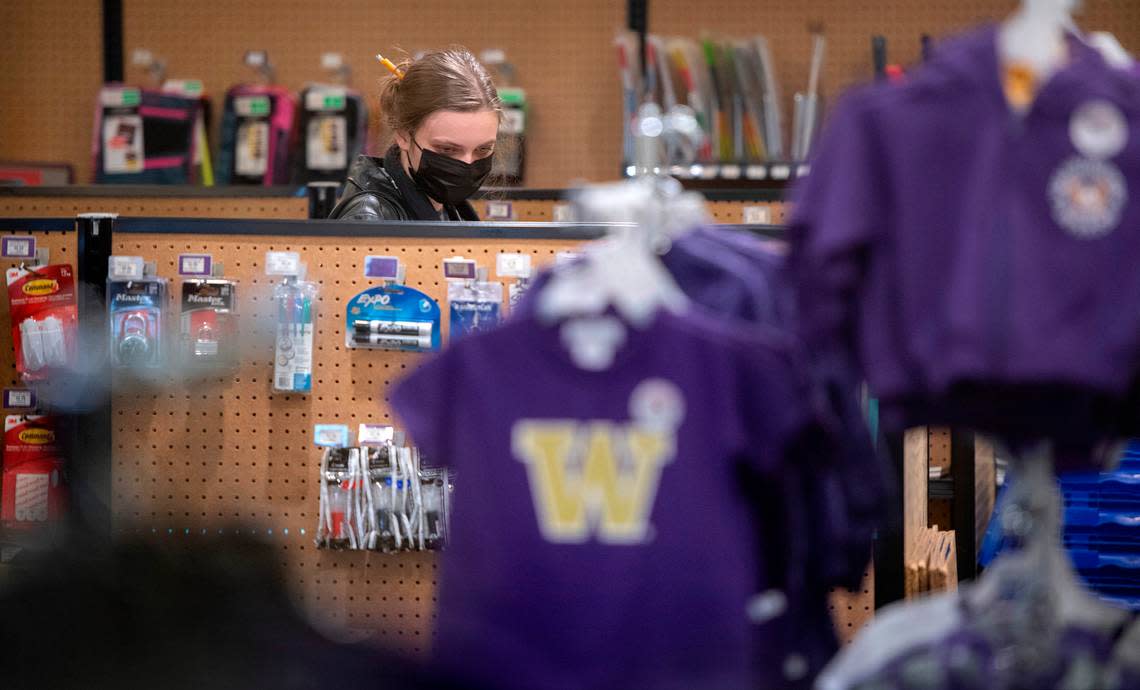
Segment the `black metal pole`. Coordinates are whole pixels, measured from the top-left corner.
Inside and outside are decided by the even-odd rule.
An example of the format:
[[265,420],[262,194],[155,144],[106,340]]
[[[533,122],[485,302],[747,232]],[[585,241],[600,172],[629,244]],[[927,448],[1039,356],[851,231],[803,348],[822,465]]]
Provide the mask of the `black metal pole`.
[[886,77],[887,53],[887,41],[885,37],[880,35],[876,35],[872,37],[872,54],[874,73],[876,80],[884,80]]
[[327,219],[335,206],[340,183],[335,182],[311,182],[306,185],[309,203],[308,219]]
[[123,23],[123,5],[122,0],[102,0],[103,55],[104,83],[124,81]]
[[891,473],[895,480],[896,491],[894,500],[885,522],[876,534],[873,551],[874,579],[874,606],[878,609],[905,598],[905,548],[903,524],[904,518],[904,485],[903,481],[905,450],[903,434],[882,435],[879,442],[889,460]]
[[111,214],[83,214],[77,217],[78,251],[76,272],[79,325],[79,345],[78,372],[70,384],[66,396],[75,411],[74,446],[68,454],[73,501],[73,517],[78,526],[94,537],[110,535],[111,515],[112,436],[111,380],[107,350],[107,326],[106,287],[115,216]]
[[951,472],[954,486],[953,507],[953,522],[955,533],[959,581],[963,582],[974,579],[977,574],[976,497],[975,478],[976,471],[975,456],[975,436],[972,432],[953,429],[951,433]]
[[642,78],[642,84],[646,83],[648,67],[646,60],[646,37],[648,29],[648,0],[629,0],[627,7],[628,23],[628,28],[638,35],[638,46]]

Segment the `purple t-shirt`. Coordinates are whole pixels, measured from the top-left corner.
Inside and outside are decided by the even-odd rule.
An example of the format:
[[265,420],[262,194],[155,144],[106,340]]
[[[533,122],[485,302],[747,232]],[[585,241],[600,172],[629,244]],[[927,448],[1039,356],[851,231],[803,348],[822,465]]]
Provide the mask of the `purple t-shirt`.
[[706,318],[661,313],[645,330],[629,329],[611,367],[601,372],[575,367],[562,342],[561,329],[520,314],[496,330],[460,340],[402,381],[391,394],[392,405],[429,462],[446,463],[457,475],[450,542],[442,557],[436,655],[439,662],[463,679],[497,688],[750,688],[755,679],[753,638],[745,608],[771,566],[758,536],[781,526],[755,524],[758,513],[741,487],[742,471],[777,486],[782,468],[817,455],[808,447],[828,436],[786,344],[757,334],[744,335]]
[[[1119,395],[1129,383],[1140,357],[1140,228],[1140,205],[1130,200],[1140,185],[1140,87],[1130,76],[1108,67],[1096,51],[1073,40],[1068,64],[1043,85],[1025,116],[1014,115],[1005,101],[992,26],[939,45],[932,58],[900,84],[865,87],[847,96],[833,112],[808,178],[797,191],[789,230],[803,331],[814,352],[850,355],[862,367],[874,393],[888,405],[915,398],[932,418],[940,413],[937,399],[965,382],[996,384],[976,399],[994,398],[1029,385],[1063,403],[1074,386]],[[1052,417],[1018,418],[1016,431],[1053,434],[1072,426]],[[1004,432],[1003,419],[979,414],[954,420]],[[961,412],[963,403],[942,408]]]

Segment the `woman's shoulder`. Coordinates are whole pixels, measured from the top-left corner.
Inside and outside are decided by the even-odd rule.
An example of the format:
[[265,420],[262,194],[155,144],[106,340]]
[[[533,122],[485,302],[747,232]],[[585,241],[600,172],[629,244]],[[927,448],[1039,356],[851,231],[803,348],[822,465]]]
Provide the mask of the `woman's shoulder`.
[[334,219],[363,220],[407,220],[409,216],[398,188],[383,165],[383,159],[365,155],[360,155],[349,170],[343,195],[330,215]]

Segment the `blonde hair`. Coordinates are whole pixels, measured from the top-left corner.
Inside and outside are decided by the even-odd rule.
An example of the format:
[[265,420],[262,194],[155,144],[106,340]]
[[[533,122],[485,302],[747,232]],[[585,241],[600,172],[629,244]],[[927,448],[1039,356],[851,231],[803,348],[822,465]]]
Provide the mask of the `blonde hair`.
[[470,112],[486,110],[495,111],[501,118],[502,106],[493,81],[484,66],[466,48],[454,46],[447,49],[428,52],[417,58],[403,60],[396,66],[403,76],[390,75],[383,80],[380,92],[380,116],[390,138],[397,132],[414,133],[427,117],[439,110]]

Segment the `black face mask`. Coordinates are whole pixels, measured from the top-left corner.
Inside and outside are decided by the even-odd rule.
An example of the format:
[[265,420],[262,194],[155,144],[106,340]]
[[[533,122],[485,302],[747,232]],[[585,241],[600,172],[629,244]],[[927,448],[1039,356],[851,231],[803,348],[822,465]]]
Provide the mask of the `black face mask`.
[[491,172],[493,155],[476,160],[469,164],[464,162],[424,148],[412,139],[413,143],[420,149],[421,155],[418,168],[411,171],[411,177],[417,186],[432,199],[442,204],[453,206],[461,204],[478,190]]

